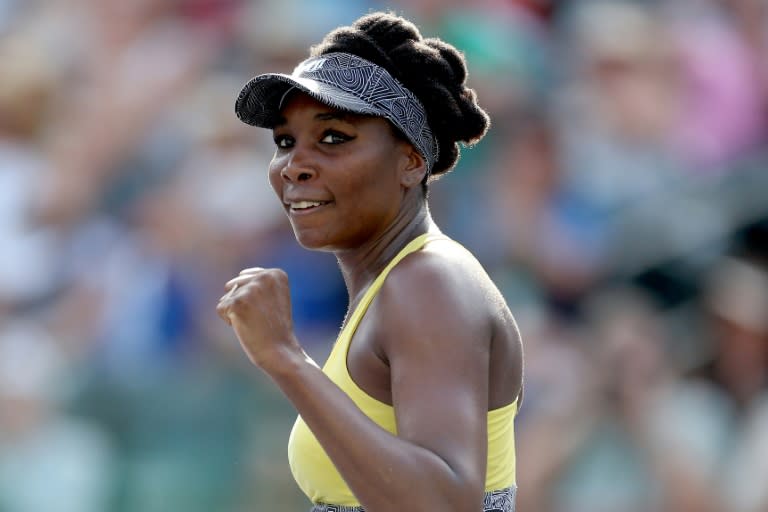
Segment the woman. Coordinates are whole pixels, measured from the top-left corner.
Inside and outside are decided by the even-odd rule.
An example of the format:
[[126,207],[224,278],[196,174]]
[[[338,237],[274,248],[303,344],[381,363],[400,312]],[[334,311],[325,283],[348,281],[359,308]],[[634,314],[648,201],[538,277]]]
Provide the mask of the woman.
[[236,113],[245,123],[272,129],[276,146],[268,177],[288,215],[297,240],[306,248],[335,253],[349,293],[350,307],[341,332],[322,371],[305,353],[293,333],[287,275],[279,269],[248,268],[228,282],[217,311],[232,327],[251,361],[268,374],[300,413],[289,439],[289,461],[296,481],[314,504],[313,511],[513,511],[515,490],[513,422],[521,397],[522,351],[518,330],[504,299],[472,254],[442,234],[430,216],[426,195],[428,181],[451,170],[459,156],[458,142],[474,143],[484,135],[490,121],[465,83],[467,66],[458,50],[437,39],[424,39],[411,22],[391,14],[375,13],[330,33],[290,75],[270,74],[255,77],[245,86],[236,103]]

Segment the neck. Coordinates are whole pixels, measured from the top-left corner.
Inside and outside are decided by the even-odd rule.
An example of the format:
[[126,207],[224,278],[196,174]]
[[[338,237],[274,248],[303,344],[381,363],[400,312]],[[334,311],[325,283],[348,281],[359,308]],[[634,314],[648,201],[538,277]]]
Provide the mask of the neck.
[[351,307],[355,304],[364,291],[401,249],[418,236],[428,232],[439,232],[438,227],[434,224],[426,204],[410,217],[398,216],[388,229],[379,236],[352,250],[339,251],[335,253],[349,296]]

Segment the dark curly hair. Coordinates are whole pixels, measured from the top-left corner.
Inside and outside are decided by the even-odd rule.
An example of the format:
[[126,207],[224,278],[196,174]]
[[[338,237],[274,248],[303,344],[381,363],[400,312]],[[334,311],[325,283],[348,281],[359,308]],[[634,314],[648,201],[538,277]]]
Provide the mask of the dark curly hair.
[[411,21],[392,13],[378,12],[362,16],[350,26],[337,28],[324,37],[323,41],[311,48],[311,56],[317,56],[334,52],[344,52],[359,56],[384,68],[414,94],[425,107],[429,124],[439,144],[439,155],[430,176],[442,176],[454,167],[460,156],[460,142],[469,145],[476,143],[484,136],[490,124],[490,120],[486,112],[478,105],[475,91],[466,86],[467,70],[465,58],[455,47],[437,38],[424,38],[417,27]]

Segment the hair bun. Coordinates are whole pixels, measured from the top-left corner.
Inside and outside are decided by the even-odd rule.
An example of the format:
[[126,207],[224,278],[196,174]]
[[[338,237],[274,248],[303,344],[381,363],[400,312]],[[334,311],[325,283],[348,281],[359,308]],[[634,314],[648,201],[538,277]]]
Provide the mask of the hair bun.
[[460,149],[459,143],[474,144],[484,136],[490,124],[489,115],[478,105],[475,92],[466,85],[468,73],[464,55],[449,43],[437,38],[424,38],[415,24],[408,20],[392,13],[377,12],[365,15],[348,27],[341,27],[328,34],[321,43],[312,48],[312,56],[334,52],[352,53],[384,67],[419,99],[425,107],[429,123],[440,148],[440,155],[432,171],[433,176],[441,175],[451,170],[459,159]]

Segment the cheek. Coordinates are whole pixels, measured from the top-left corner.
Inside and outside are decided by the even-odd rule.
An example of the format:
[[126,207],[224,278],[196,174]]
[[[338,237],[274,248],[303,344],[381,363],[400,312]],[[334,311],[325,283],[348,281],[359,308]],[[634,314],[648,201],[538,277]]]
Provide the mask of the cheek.
[[279,197],[281,194],[281,182],[280,167],[273,158],[268,167],[268,179],[273,190]]
[[399,183],[396,178],[387,174],[388,169],[378,169],[378,172],[360,173],[350,177],[344,184],[344,196],[352,200],[344,205],[352,210],[348,218],[353,219],[360,223],[371,222],[379,222],[390,220],[398,212],[401,193]]

